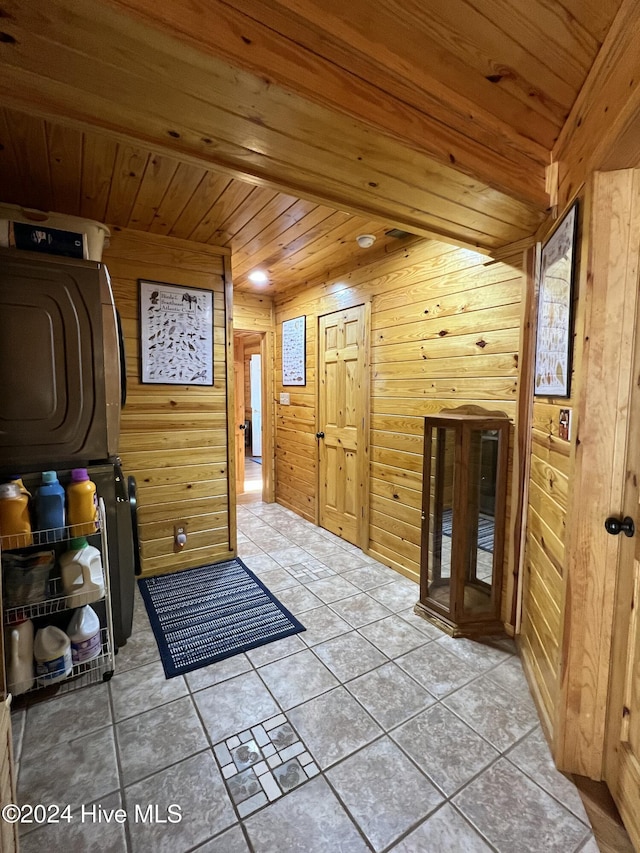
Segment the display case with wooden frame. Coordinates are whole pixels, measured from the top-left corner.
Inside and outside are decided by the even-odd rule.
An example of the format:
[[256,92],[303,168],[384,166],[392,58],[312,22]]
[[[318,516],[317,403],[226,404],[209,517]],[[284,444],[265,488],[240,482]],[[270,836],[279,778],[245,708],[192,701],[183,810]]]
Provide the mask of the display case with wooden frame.
[[462,407],[425,418],[420,602],[415,607],[417,613],[433,622],[452,636],[476,636],[503,633],[505,629],[500,617],[505,528],[507,465],[510,422],[505,413],[485,411],[479,407]]

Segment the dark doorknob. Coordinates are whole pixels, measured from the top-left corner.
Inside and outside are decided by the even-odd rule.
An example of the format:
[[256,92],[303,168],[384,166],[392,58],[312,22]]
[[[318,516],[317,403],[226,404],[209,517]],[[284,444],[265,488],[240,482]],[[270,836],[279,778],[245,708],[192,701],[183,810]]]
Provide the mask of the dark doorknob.
[[605,520],[605,528],[608,533],[612,535],[618,535],[621,531],[628,537],[633,537],[635,530],[634,522],[631,517],[627,516],[622,520],[614,517],[610,517]]
[[324,432],[321,431],[316,433],[316,438],[321,439],[325,437],[325,436]]
[[246,429],[246,423],[245,425],[244,423],[239,425],[239,429],[244,430]]

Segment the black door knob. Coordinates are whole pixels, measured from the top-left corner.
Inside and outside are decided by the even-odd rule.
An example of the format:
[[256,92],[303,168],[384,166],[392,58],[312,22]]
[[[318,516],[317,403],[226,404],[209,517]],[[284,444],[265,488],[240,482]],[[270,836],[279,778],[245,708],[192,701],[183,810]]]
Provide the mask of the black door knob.
[[246,429],[246,424],[240,424],[239,427],[239,429],[244,430]]
[[321,431],[316,433],[316,438],[321,439],[325,437],[325,436],[324,432]]
[[627,516],[621,520],[614,517],[610,517],[605,520],[605,528],[608,533],[612,535],[617,535],[622,532],[628,537],[633,537],[635,530],[634,522],[631,517]]

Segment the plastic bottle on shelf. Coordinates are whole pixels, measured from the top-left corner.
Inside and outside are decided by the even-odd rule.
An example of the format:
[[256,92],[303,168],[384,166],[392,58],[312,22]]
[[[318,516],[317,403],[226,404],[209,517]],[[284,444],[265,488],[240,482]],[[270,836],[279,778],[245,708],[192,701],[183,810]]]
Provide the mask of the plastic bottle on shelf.
[[102,562],[100,550],[90,545],[85,537],[80,537],[70,540],[69,549],[60,556],[59,560],[62,588],[68,607],[80,607],[103,598],[105,593]]
[[33,653],[34,647],[34,627],[31,619],[24,619],[8,624],[5,628],[5,650],[7,666],[7,684],[9,692],[15,696],[25,693],[33,687],[35,678]]
[[0,535],[2,539],[2,549],[7,550],[26,547],[33,543],[31,523],[29,514],[27,494],[23,494],[18,484],[14,483],[1,483],[0,488]]
[[35,636],[34,647],[34,655],[36,662],[36,679],[39,685],[44,686],[63,680],[72,673],[72,665],[71,646],[69,638],[62,630],[52,625],[50,625],[38,630]]
[[93,609],[87,605],[76,610],[68,626],[67,631],[71,644],[72,661],[74,665],[86,662],[99,656],[102,650],[99,618]]
[[42,484],[37,490],[35,502],[37,529],[41,531],[40,538],[42,542],[60,541],[64,538],[65,516],[65,490],[59,483],[56,471],[44,471],[42,475]]
[[70,535],[75,537],[86,536],[96,532],[99,526],[98,517],[98,503],[95,484],[90,480],[87,469],[79,468],[71,470],[71,482],[67,487],[67,519],[70,529]]

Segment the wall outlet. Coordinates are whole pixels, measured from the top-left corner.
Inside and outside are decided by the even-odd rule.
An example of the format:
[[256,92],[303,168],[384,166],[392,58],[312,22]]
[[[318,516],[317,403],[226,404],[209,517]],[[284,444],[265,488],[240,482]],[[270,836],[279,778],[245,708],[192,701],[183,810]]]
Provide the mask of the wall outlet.
[[174,524],[174,551],[177,552],[183,550],[187,543],[187,523],[182,521]]
[[280,392],[280,404],[283,405],[290,405],[290,393],[286,392],[282,392],[281,394]]
[[567,408],[559,409],[559,421],[558,434],[560,439],[569,441],[571,438],[571,409]]

